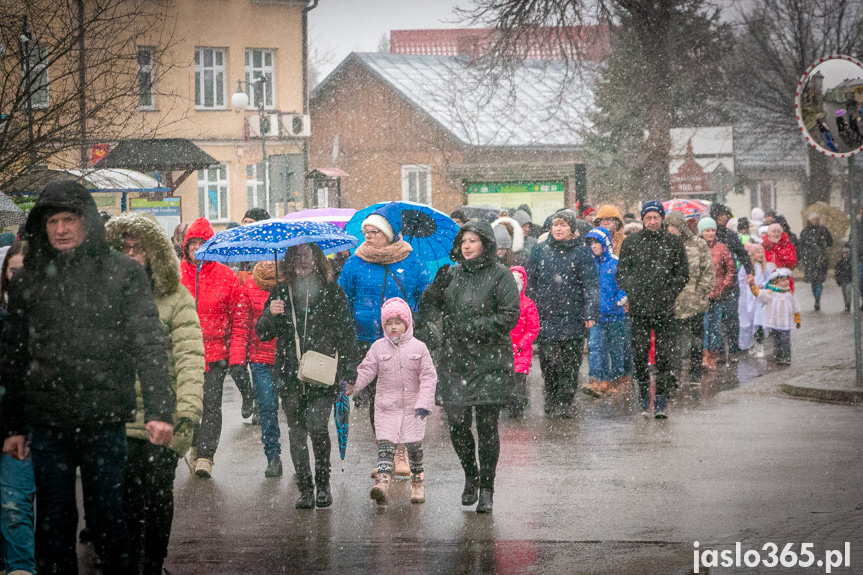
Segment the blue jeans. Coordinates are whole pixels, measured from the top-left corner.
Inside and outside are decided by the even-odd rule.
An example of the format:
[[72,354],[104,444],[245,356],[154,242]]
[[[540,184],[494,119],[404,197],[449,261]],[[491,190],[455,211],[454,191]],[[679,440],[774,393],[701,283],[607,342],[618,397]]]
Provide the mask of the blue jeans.
[[711,300],[707,311],[704,316],[704,348],[709,351],[718,351],[723,349],[723,338],[722,327],[723,311],[724,307],[722,301],[715,301]]
[[123,509],[124,481],[127,453],[127,441],[124,423],[113,423],[99,426],[76,428],[61,428],[45,426],[32,426],[28,432],[35,480],[38,493],[38,511],[36,525],[36,558],[38,573],[45,574],[77,575],[78,568],[76,552],[78,517],[76,498],[76,468],[80,467],[80,473],[84,496],[84,508],[94,536],[94,545],[101,559],[103,575],[127,575],[129,571],[129,537]]
[[278,420],[278,396],[275,389],[273,377],[273,365],[258,363],[249,363],[251,374],[255,391],[261,429],[261,436],[265,454],[268,460],[280,457],[281,449],[279,441],[280,437],[280,432]]
[[19,570],[36,572],[34,553],[34,509],[33,505],[35,489],[32,460],[28,458],[22,461],[3,454],[0,458],[0,525],[2,525],[2,538],[0,538],[0,570],[4,569],[8,572]]
[[621,321],[598,322],[590,329],[588,345],[589,354],[588,359],[590,377],[610,382],[629,373],[631,369],[631,362],[627,361],[627,351],[629,339],[629,331],[626,319]]
[[811,287],[813,295],[816,301],[820,300],[823,292],[823,283],[811,283]]

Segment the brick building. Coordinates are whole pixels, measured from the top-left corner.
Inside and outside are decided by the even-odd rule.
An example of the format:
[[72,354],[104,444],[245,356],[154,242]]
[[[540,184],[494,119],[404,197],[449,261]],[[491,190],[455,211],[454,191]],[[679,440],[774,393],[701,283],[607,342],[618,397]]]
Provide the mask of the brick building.
[[328,193],[312,195],[319,205],[360,208],[379,201],[404,199],[426,203],[447,212],[465,204],[514,207],[524,203],[532,206],[536,220],[562,207],[571,205],[587,191],[580,132],[592,97],[585,86],[577,83],[570,88],[571,96],[559,103],[554,99],[566,75],[565,61],[526,62],[517,72],[512,83],[505,83],[494,89],[487,88],[466,57],[352,53],[320,84],[309,97],[312,132],[309,142],[310,168],[338,168],[347,173],[337,188],[329,186]]

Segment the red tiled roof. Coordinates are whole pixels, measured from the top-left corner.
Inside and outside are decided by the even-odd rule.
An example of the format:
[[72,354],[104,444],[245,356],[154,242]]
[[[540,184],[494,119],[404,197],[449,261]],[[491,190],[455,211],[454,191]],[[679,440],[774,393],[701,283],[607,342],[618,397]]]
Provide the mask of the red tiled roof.
[[[495,31],[491,28],[480,28],[476,29],[438,29],[392,30],[390,37],[390,52],[394,54],[416,55],[457,56],[463,54],[475,57],[484,53],[493,40]],[[611,50],[607,26],[578,26],[561,29],[550,28],[538,28],[528,50],[528,59],[539,60],[552,60],[563,59],[563,51],[567,52],[569,58],[577,58],[587,61],[603,61]],[[563,34],[571,35],[572,40],[561,37]]]

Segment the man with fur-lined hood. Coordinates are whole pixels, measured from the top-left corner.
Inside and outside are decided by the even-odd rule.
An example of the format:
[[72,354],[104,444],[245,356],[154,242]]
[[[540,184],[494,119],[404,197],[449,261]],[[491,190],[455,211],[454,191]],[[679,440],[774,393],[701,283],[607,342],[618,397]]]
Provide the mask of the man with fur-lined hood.
[[143,549],[143,574],[160,574],[167,552],[173,516],[173,485],[178,459],[189,450],[194,430],[201,418],[205,362],[203,339],[194,299],[180,281],[179,261],[169,239],[148,215],[124,214],[109,221],[105,227],[108,242],[144,267],[150,280],[168,355],[168,365],[172,380],[176,404],[173,417],[175,428],[174,438],[170,446],[156,446],[147,441],[140,381],[136,381],[138,410],[135,422],[126,424],[128,444],[124,506],[134,560]]

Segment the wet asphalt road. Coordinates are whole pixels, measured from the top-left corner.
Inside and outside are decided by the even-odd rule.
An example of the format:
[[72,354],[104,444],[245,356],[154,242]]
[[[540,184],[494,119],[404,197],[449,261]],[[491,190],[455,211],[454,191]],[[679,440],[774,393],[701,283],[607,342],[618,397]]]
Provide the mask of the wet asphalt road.
[[[176,513],[167,568],[171,574],[368,573],[550,573],[644,574],[685,573],[692,567],[692,540],[710,541],[790,522],[806,522],[812,513],[850,509],[863,502],[860,446],[863,439],[863,408],[812,403],[790,398],[776,390],[779,382],[804,372],[812,359],[844,347],[853,356],[851,320],[842,313],[836,285],[827,288],[822,315],[804,313],[804,329],[793,335],[794,364],[782,371],[762,359],[746,358],[739,364],[724,366],[699,389],[680,391],[666,422],[642,418],[630,396],[596,400],[580,395],[575,420],[544,419],[538,363],[530,376],[531,402],[524,420],[500,419],[502,452],[497,477],[494,514],[482,517],[459,503],[464,478],[437,409],[430,417],[425,445],[426,504],[410,505],[408,482],[395,484],[388,507],[377,507],[368,497],[376,452],[366,406],[352,411],[347,458],[339,461],[335,440],[332,484],[334,503],[328,510],[295,511],[296,492],[287,448],[287,429],[281,419],[286,477],[266,480],[258,427],[241,422],[237,390],[226,382],[225,423],[212,480],[195,480],[181,462],[175,485]],[[81,546],[82,573],[90,572],[91,549]],[[800,290],[801,307],[811,310],[811,297]]]

